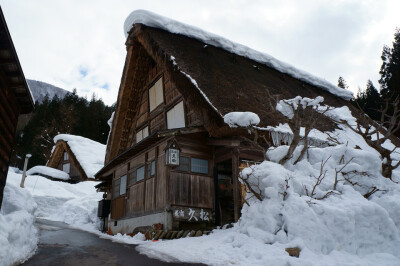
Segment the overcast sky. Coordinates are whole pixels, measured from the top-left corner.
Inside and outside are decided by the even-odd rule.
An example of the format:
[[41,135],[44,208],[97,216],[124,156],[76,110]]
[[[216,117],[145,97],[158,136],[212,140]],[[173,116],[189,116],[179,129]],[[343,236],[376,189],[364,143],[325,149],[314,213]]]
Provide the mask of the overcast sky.
[[135,9],[145,9],[209,31],[273,56],[298,68],[337,84],[338,75],[344,77],[352,91],[356,92],[360,86],[363,90],[369,78],[378,88],[379,70],[381,63],[380,55],[384,44],[391,45],[396,27],[400,27],[400,1],[357,1],[293,0],[289,1],[277,0],[267,1],[249,0],[227,1],[217,0],[187,1],[85,0],[2,0],[1,5],[5,16],[26,78],[44,81],[71,91],[76,87],[78,94],[91,96],[93,92],[109,105],[116,101],[126,54],[123,26],[125,19]]

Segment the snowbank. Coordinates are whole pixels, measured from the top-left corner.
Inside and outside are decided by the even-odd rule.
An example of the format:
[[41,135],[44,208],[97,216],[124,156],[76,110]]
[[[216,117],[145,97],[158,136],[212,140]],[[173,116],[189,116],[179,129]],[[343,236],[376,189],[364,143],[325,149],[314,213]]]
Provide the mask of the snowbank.
[[224,122],[230,126],[231,128],[242,127],[246,127],[258,125],[260,123],[260,119],[258,115],[252,112],[230,112],[224,116]]
[[94,180],[94,175],[104,166],[104,162],[106,149],[106,145],[97,142],[84,137],[66,134],[60,134],[54,137],[55,144],[59,140],[63,140],[67,142],[71,150],[74,154],[76,158],[79,162],[86,174],[88,178],[93,178]]
[[30,257],[36,249],[38,240],[37,230],[34,225],[34,213],[36,209],[36,205],[30,193],[25,189],[19,187],[19,183],[21,180],[21,175],[19,175],[20,178],[14,182],[8,182],[8,179],[4,191],[4,196],[2,206],[0,213],[0,265],[13,265],[21,263]]
[[[53,181],[41,176],[28,175],[25,181],[25,190],[29,191],[37,205],[35,213],[36,217],[44,218],[49,220],[60,221],[67,223],[75,227],[84,228],[87,230],[97,230],[99,221],[97,217],[97,213],[98,201],[102,199],[102,194],[96,192],[95,186],[99,182],[87,181],[73,184],[62,182]],[[21,178],[21,174],[9,172],[8,175],[7,183],[15,186],[19,185]]]
[[185,24],[157,14],[144,10],[135,10],[125,19],[124,28],[125,37],[127,37],[130,30],[134,24],[139,23],[152,27],[158,28],[172,33],[181,34],[198,40],[205,43],[225,50],[250,59],[266,65],[279,71],[290,75],[296,78],[319,87],[335,95],[347,100],[350,100],[353,96],[352,92],[339,88],[325,80],[314,76],[309,73],[298,69],[288,64],[278,60],[267,54],[256,51],[248,47],[231,41],[215,34],[207,32],[199,28]]
[[28,175],[34,175],[36,174],[48,176],[56,179],[65,180],[69,180],[70,178],[69,174],[66,173],[57,169],[52,168],[44,166],[34,166],[25,173]]
[[[394,170],[393,181],[381,176],[381,166],[382,160],[377,152],[366,144],[362,138],[342,123],[339,128],[329,134],[336,139],[335,146],[310,148],[306,157],[295,165],[294,162],[300,153],[302,146],[297,147],[293,156],[284,166],[277,163],[285,155],[288,149],[287,145],[271,148],[266,152],[270,160],[243,170],[242,175],[262,198],[261,202],[249,192],[247,198],[248,205],[243,206],[241,219],[229,230],[215,230],[208,236],[156,242],[145,242],[137,247],[141,253],[167,261],[181,261],[191,263],[199,262],[214,265],[400,265],[400,183],[400,170]],[[338,121],[345,120],[351,125],[356,121],[347,107],[332,109],[325,114]],[[301,249],[299,258],[290,257],[284,249],[296,247]],[[327,133],[319,132],[319,136],[329,142]],[[380,189],[371,195],[365,196],[375,188]],[[400,156],[396,154],[394,159],[398,160]],[[393,145],[388,141],[388,148]]]

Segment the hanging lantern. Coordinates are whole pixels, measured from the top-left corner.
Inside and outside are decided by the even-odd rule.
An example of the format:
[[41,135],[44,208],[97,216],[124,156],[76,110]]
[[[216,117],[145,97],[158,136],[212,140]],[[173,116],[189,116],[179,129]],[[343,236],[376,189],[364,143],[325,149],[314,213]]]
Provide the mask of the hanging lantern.
[[179,165],[180,149],[175,139],[174,140],[170,142],[167,146],[165,150],[166,165],[174,166],[178,166]]

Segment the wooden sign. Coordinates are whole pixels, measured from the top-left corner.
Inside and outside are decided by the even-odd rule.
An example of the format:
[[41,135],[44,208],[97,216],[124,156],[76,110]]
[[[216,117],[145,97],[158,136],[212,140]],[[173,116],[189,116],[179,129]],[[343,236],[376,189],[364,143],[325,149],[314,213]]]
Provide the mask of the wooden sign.
[[173,219],[175,220],[193,222],[212,222],[213,220],[212,213],[212,209],[194,208],[175,206],[173,206],[172,209],[173,215]]

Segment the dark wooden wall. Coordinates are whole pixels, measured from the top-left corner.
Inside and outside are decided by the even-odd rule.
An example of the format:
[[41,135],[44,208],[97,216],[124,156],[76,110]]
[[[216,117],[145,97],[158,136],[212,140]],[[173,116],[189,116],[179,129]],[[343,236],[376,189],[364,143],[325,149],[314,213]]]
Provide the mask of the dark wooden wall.
[[7,87],[3,85],[4,83],[0,81],[0,170],[0,209],[2,203],[3,195],[3,191],[6,181],[10,158],[12,150],[18,117],[20,111],[18,106],[17,101],[13,94]]
[[65,151],[64,149],[61,153],[62,155],[57,166],[57,169],[63,171],[63,164],[70,163],[70,171],[69,176],[70,174],[71,179],[77,180],[81,180],[83,179],[75,164],[75,162],[70,159],[70,156],[68,160],[64,160],[64,156],[63,155]]

